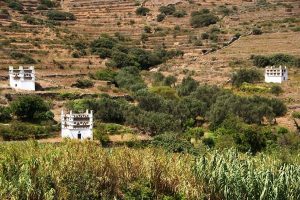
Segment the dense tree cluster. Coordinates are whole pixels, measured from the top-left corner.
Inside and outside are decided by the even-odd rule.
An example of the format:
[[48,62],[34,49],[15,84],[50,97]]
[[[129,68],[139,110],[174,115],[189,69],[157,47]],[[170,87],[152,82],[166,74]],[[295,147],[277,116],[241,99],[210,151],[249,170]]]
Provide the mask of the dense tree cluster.
[[279,53],[281,54],[276,54],[269,56],[257,55],[253,55],[250,57],[254,65],[258,67],[262,67],[271,66],[276,65],[274,66],[284,65],[294,67],[300,67],[300,58],[291,55],[285,54],[283,54]]
[[121,68],[131,66],[136,66],[142,70],[146,70],[153,66],[157,65],[162,63],[168,59],[178,56],[183,55],[183,52],[175,50],[168,51],[162,48],[156,49],[153,51],[149,51],[139,48],[129,47],[123,43],[123,42],[116,38],[111,37],[107,35],[102,35],[97,39],[93,41],[90,46],[91,48],[91,52],[100,56],[100,58],[110,58],[110,62],[108,64],[109,67],[114,67]]

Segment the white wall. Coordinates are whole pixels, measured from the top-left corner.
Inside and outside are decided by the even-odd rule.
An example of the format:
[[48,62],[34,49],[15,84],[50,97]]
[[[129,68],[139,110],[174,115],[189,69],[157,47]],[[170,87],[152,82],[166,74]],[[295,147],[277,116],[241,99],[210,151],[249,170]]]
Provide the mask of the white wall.
[[62,139],[63,138],[78,139],[78,135],[80,132],[81,136],[81,139],[91,139],[92,141],[93,137],[93,131],[89,129],[62,129],[61,132]]
[[10,78],[10,87],[14,89],[27,90],[31,91],[35,91],[35,81],[33,80],[15,80],[12,78]]
[[265,82],[268,83],[282,83],[283,81],[283,77],[269,76],[265,76]]

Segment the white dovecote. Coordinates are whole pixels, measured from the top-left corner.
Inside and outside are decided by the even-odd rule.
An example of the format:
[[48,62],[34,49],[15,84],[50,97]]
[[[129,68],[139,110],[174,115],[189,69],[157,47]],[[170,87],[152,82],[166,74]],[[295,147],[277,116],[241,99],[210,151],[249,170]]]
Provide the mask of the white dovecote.
[[265,82],[270,83],[281,83],[288,80],[288,71],[287,67],[281,67],[283,66],[276,67],[272,66],[270,67],[266,67],[265,70]]
[[78,139],[82,140],[83,139],[93,139],[93,111],[86,110],[86,112],[84,113],[74,113],[71,111],[67,113],[65,113],[62,109],[61,116],[61,134],[62,138]]
[[9,80],[10,86],[12,89],[21,90],[35,91],[35,71],[33,66],[31,66],[28,68],[23,68],[23,66],[19,66],[19,68],[14,68],[13,66],[9,66]]

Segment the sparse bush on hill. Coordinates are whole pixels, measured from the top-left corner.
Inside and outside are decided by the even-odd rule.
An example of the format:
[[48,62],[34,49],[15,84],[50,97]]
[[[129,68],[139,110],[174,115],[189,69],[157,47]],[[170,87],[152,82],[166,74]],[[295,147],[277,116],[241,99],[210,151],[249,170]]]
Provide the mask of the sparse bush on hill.
[[48,10],[47,16],[49,20],[76,20],[76,18],[74,14],[67,12],[60,11],[56,10],[50,10],[49,12]]
[[157,22],[160,22],[164,20],[166,16],[167,15],[161,13],[157,15]]
[[187,15],[186,11],[182,10],[176,10],[173,14],[174,17],[181,18]]
[[194,12],[191,14],[191,18],[190,22],[192,27],[195,28],[203,27],[208,26],[212,24],[216,24],[219,20],[220,19],[208,10],[206,9],[202,9],[202,10]]
[[18,2],[20,1],[14,0],[5,0],[6,3],[8,3],[8,7],[9,7],[14,10],[21,11],[23,10],[23,6],[22,3]]
[[24,15],[23,18],[24,21],[26,21],[26,23],[34,25],[40,25],[44,23],[42,19],[38,19],[33,17],[29,15]]
[[76,87],[84,89],[85,88],[89,88],[93,87],[94,83],[93,81],[86,79],[79,79],[75,82],[77,83],[72,84],[72,87]]
[[295,111],[292,113],[292,117],[295,118],[300,119],[300,112],[298,111],[299,112]]
[[28,55],[18,52],[14,51],[13,50],[10,54],[11,58],[13,58],[13,59],[21,61],[24,64],[35,64],[37,63],[33,58]]
[[247,69],[243,68],[235,72],[234,72],[231,79],[232,85],[239,87],[243,83],[254,83],[262,80],[263,78],[263,76],[258,70],[254,69]]
[[10,15],[7,9],[0,9],[0,15],[5,16],[7,18],[11,17],[10,16]]
[[175,5],[171,4],[172,5],[162,6],[160,7],[159,10],[162,14],[167,15],[173,15],[174,14],[176,10]]
[[136,14],[142,16],[146,16],[150,11],[150,9],[142,6],[143,7],[138,7],[136,10]]
[[255,35],[261,35],[263,33],[261,29],[259,28],[255,28],[252,30],[252,34]]

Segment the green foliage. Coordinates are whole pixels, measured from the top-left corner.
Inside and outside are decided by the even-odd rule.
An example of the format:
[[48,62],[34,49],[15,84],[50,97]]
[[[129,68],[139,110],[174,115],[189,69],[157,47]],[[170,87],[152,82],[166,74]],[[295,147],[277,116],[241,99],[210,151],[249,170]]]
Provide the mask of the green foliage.
[[263,79],[263,75],[258,70],[254,69],[250,69],[242,68],[243,69],[239,69],[237,72],[233,73],[231,80],[232,84],[233,85],[238,87],[242,85],[244,83],[253,83],[261,81]]
[[0,106],[0,122],[7,122],[11,120],[11,111],[9,107],[6,107]]
[[174,17],[181,18],[186,16],[187,15],[186,11],[182,10],[176,10],[173,14]]
[[136,10],[136,14],[142,16],[146,16],[150,11],[150,9],[142,6],[143,7],[138,7]]
[[123,102],[111,99],[107,97],[103,97],[99,99],[91,99],[93,98],[87,99],[79,99],[72,101],[69,102],[67,106],[70,110],[72,110],[76,112],[83,112],[87,109],[95,111],[94,112],[94,117],[96,120],[100,120],[104,122],[113,123],[123,123],[125,120],[123,113],[124,107]]
[[174,133],[170,132],[164,134],[154,137],[154,138],[151,142],[151,146],[156,147],[160,147],[168,151],[168,152],[181,153],[192,153],[196,154],[197,153],[196,150],[192,144],[188,141],[182,138]]
[[282,90],[281,86],[277,85],[272,85],[270,89],[270,92],[273,94],[277,95],[277,96],[282,93],[283,93],[283,88]]
[[24,15],[23,18],[24,21],[26,21],[26,23],[34,25],[40,25],[44,23],[42,19],[38,19],[33,17],[29,15]]
[[166,6],[161,6],[159,9],[160,12],[165,15],[172,15],[174,14],[176,10],[175,5],[171,4]]
[[125,67],[119,71],[115,77],[115,80],[118,87],[124,88],[131,91],[136,91],[146,87],[146,85],[142,79],[139,73],[139,69],[135,67]]
[[287,109],[283,102],[277,99],[269,99],[261,97],[256,96],[252,97],[241,97],[230,94],[225,94],[217,97],[215,102],[211,107],[209,113],[209,118],[211,123],[211,127],[214,128],[218,127],[226,118],[233,115],[241,118],[244,122],[248,123],[252,123],[261,124],[264,119],[268,119],[268,121],[272,121],[275,117],[282,116],[287,113]]
[[183,79],[181,84],[178,87],[178,94],[181,96],[187,96],[197,89],[197,88],[199,84],[199,83],[192,78],[192,77],[189,76]]
[[198,140],[199,139],[204,136],[204,130],[202,128],[198,127],[193,127],[195,128],[188,128],[186,132],[185,131],[184,135],[189,141],[192,138],[194,138]]
[[300,112],[295,111],[295,112],[292,113],[292,117],[295,118],[296,118],[300,119]]
[[76,20],[76,18],[74,14],[67,12],[60,11],[56,10],[51,10],[47,12],[47,16],[49,20],[61,20],[59,21],[63,20],[61,21],[66,20]]
[[156,19],[158,23],[159,22],[160,22],[164,20],[166,16],[166,15],[161,13],[159,14],[158,14]]
[[11,17],[10,16],[10,14],[7,9],[0,9],[0,15],[5,16],[7,18]]
[[167,99],[174,99],[178,98],[178,95],[176,90],[168,86],[158,86],[150,88],[150,92],[157,94]]
[[57,6],[56,2],[55,2],[51,0],[41,0],[41,5],[43,5],[47,7],[48,8],[52,8]]
[[47,137],[50,135],[50,131],[53,129],[49,126],[44,126],[32,125],[19,122],[14,122],[9,125],[10,126],[0,125],[0,136],[6,141],[24,140],[31,139],[39,139]]
[[118,73],[110,69],[103,69],[105,70],[101,70],[94,72],[96,73],[90,74],[90,77],[96,80],[98,80],[109,81],[114,82],[115,78],[117,74]]
[[53,120],[54,115],[50,110],[48,103],[44,101],[41,97],[34,95],[28,95],[24,96],[19,96],[16,100],[12,101],[10,105],[13,115],[24,121],[34,121],[38,122],[50,120]]
[[8,7],[9,7],[14,10],[21,11],[24,9],[22,3],[18,2],[20,1],[14,0],[6,0],[7,4],[8,2]]
[[[92,54],[98,54],[102,58],[111,58],[109,63],[107,63],[109,67],[114,67],[121,68],[130,66],[134,66],[138,67],[143,70],[147,70],[151,67],[162,63],[165,61],[174,57],[182,55],[183,53],[182,51],[174,50],[167,51],[167,50],[160,48],[156,49],[153,51],[148,51],[140,48],[130,47],[126,46],[122,41],[116,40],[116,39],[106,35],[102,35],[101,37],[93,41],[90,46]],[[147,27],[147,31],[149,31]]]
[[88,79],[79,79],[75,82],[77,83],[72,84],[72,87],[82,88],[82,89],[86,88],[90,88],[94,86],[94,82]]
[[261,29],[257,28],[255,28],[252,30],[252,34],[255,35],[261,35],[263,33]]
[[21,62],[25,64],[35,64],[37,63],[33,58],[28,55],[18,52],[14,51],[13,50],[10,54],[11,58],[16,59],[14,60],[19,60]]
[[198,28],[208,26],[212,24],[216,24],[219,20],[220,19],[208,10],[207,9],[203,9],[199,11],[197,11],[192,13],[190,23],[193,28]]
[[254,65],[258,67],[265,67],[269,65],[273,65],[277,66],[280,65],[284,65],[291,66],[300,67],[300,58],[298,58],[294,56],[280,53],[281,54],[276,54],[269,56],[253,55],[250,57],[252,60]]

